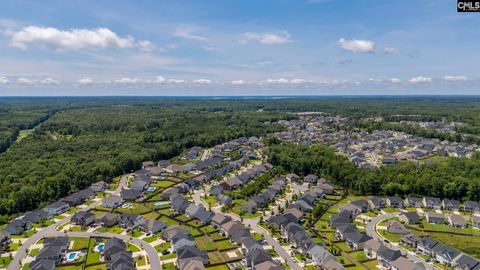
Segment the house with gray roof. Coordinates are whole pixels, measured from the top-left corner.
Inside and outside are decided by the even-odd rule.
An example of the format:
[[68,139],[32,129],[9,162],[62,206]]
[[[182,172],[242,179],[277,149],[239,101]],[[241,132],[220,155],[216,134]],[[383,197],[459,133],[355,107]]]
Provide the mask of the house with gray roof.
[[118,214],[111,213],[107,213],[107,214],[103,216],[100,220],[102,228],[103,227],[111,227],[119,223],[120,218]]
[[112,195],[102,199],[102,207],[107,208],[115,208],[120,207],[123,203],[123,198],[117,195]]
[[180,269],[184,269],[183,268],[188,261],[192,260],[196,260],[200,261],[204,264],[208,264],[208,260],[207,253],[203,251],[198,250],[196,247],[188,246],[182,246],[184,247],[178,249],[177,252],[177,263]]
[[372,259],[377,258],[377,254],[378,250],[384,245],[379,241],[374,239],[368,239],[364,244],[364,254],[365,254],[367,258]]
[[326,261],[333,259],[335,259],[335,256],[334,256],[324,248],[318,244],[314,244],[309,248],[308,253],[309,256],[315,264],[319,266],[323,265]]
[[149,234],[154,234],[161,231],[162,230],[167,227],[167,224],[166,223],[155,220],[149,219],[144,219],[142,223],[139,225],[139,229],[143,232]]
[[413,224],[419,224],[420,222],[420,217],[417,212],[402,212],[401,214],[400,212],[399,219],[400,221],[406,224],[412,225]]
[[194,247],[195,245],[195,239],[192,237],[190,236],[180,235],[177,237],[173,237],[171,240],[172,247],[174,252],[175,252],[183,247],[188,246]]
[[434,255],[434,249],[433,249],[438,243],[439,242],[435,240],[428,237],[423,237],[417,243],[417,253],[420,253],[425,255],[432,256]]
[[381,246],[377,252],[377,259],[379,264],[383,267],[389,269],[391,269],[392,265],[392,263],[400,257],[402,256],[400,251],[398,250],[394,250],[384,246]]
[[441,201],[439,198],[431,197],[423,197],[423,207],[428,209],[432,209],[439,210],[441,209]]
[[74,214],[74,215],[71,219],[71,223],[74,224],[81,226],[88,226],[94,222],[95,222],[96,217],[95,214],[85,211],[78,211],[78,212]]
[[68,203],[60,201],[58,201],[44,207],[43,210],[51,214],[52,215],[59,215],[69,210],[70,209],[70,205]]
[[409,208],[422,208],[423,206],[423,200],[422,198],[414,197],[407,197],[405,200],[405,206]]
[[390,233],[397,234],[409,234],[410,232],[403,224],[396,220],[391,220],[387,222],[387,226],[386,231]]
[[478,216],[472,216],[472,228],[477,229],[479,229],[480,231],[480,217]]
[[452,265],[455,269],[460,270],[480,269],[480,260],[474,258],[470,256],[463,254],[461,254],[455,258],[452,262]]
[[387,196],[386,201],[387,206],[394,208],[403,208],[403,199],[402,199],[398,197],[388,197]]
[[435,256],[435,260],[444,265],[448,266],[452,266],[453,260],[462,253],[459,252],[459,251],[452,248],[446,245],[439,243],[433,247],[433,249]]
[[451,214],[447,215],[448,224],[453,227],[458,228],[465,228],[468,226],[467,221],[462,215],[454,214]]
[[460,209],[460,202],[457,200],[443,199],[442,202],[442,208],[446,210],[459,211]]
[[347,244],[350,248],[354,250],[363,249],[365,242],[373,238],[364,233],[354,232],[355,233],[351,233],[345,234],[345,239]]
[[475,201],[466,201],[464,204],[464,211],[467,212],[473,213],[480,214],[480,203],[479,203]]
[[412,270],[424,270],[426,269],[424,265],[421,263],[415,263],[409,260],[405,257],[402,256],[398,258],[391,263],[391,269],[394,270],[407,270],[405,269]]
[[55,270],[56,268],[56,262],[55,260],[45,259],[36,259],[30,263],[28,267],[30,270]]
[[428,223],[435,224],[445,224],[445,216],[442,214],[429,212],[429,213],[426,214],[426,219]]

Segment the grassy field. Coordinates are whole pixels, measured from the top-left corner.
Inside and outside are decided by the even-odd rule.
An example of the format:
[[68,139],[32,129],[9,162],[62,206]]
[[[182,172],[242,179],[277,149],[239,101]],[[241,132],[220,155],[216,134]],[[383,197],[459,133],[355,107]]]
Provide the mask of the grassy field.
[[379,234],[391,242],[393,242],[398,243],[403,235],[401,234],[396,234],[390,233],[385,230],[378,230]]
[[73,241],[73,245],[72,250],[76,250],[87,249],[89,244],[89,238],[81,237],[73,237],[69,239],[71,240],[69,241]]
[[451,234],[439,233],[428,233],[429,237],[437,240],[449,246],[457,249],[465,253],[480,259],[480,237],[468,236],[463,236]]

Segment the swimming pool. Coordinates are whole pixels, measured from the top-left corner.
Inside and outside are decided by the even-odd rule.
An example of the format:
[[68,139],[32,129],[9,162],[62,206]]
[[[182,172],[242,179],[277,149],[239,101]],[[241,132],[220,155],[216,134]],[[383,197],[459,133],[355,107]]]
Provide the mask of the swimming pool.
[[72,261],[76,259],[77,255],[77,253],[75,252],[71,252],[73,253],[69,253],[68,258],[68,260]]
[[100,244],[99,246],[98,244],[98,249],[100,252],[104,250],[104,244]]
[[170,203],[166,201],[159,201],[154,203],[155,206],[159,206],[164,205]]

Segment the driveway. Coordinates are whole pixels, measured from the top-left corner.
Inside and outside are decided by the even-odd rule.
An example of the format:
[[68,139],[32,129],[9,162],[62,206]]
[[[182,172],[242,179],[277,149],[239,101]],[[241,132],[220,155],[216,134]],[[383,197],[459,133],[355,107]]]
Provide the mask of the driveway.
[[412,252],[410,252],[391,243],[385,243],[383,237],[377,234],[375,229],[375,225],[382,220],[391,218],[396,217],[401,213],[399,212],[392,213],[387,213],[383,214],[371,219],[371,221],[366,224],[365,227],[366,234],[374,239],[379,241],[383,243],[390,248],[394,250],[398,250],[410,260],[416,263],[422,263],[426,269],[431,270],[436,268],[426,262],[422,259],[418,257]]
[[[27,250],[39,240],[45,237],[59,235],[65,235],[64,233],[56,231],[56,228],[62,224],[68,222],[71,218],[71,216],[59,220],[55,223],[44,228],[40,230],[26,240],[19,248],[13,258],[11,262],[7,268],[7,270],[18,270],[20,267],[20,261],[27,257]],[[127,181],[127,177],[125,174],[121,179],[117,188],[112,194],[118,194],[121,192],[122,188],[126,186]],[[100,204],[102,200],[99,200],[89,205],[82,210],[87,211],[94,208]],[[99,237],[97,236],[113,237],[108,235],[112,235],[120,238],[121,235],[105,234],[83,233],[85,234],[89,234]],[[158,260],[158,254],[155,253],[156,257],[151,257],[150,261],[153,266],[155,259]],[[144,244],[144,247],[149,246]],[[160,267],[155,269],[161,269]],[[67,233],[70,234],[70,232]]]
[[[291,269],[296,270],[300,270],[302,269],[291,255],[287,253],[283,247],[267,232],[258,226],[259,218],[254,219],[244,219],[243,222],[244,225],[250,225],[250,229],[262,235],[267,243],[274,248],[274,249],[285,261],[289,265]],[[196,190],[193,197],[194,203],[199,204],[203,204],[206,209],[210,208],[207,204],[201,200],[201,190]],[[234,220],[240,221],[241,220],[239,216],[228,213],[222,213],[218,207],[212,208],[213,212],[222,214],[226,215],[230,217]]]

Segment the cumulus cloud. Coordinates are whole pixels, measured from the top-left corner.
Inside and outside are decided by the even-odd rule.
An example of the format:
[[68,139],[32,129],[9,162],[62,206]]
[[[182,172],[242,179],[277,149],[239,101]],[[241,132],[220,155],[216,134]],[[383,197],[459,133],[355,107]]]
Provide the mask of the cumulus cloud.
[[230,82],[232,83],[230,84],[235,85],[243,85],[247,83],[243,80],[234,80]]
[[280,78],[278,79],[267,79],[262,82],[262,83],[269,84],[288,84],[289,82],[290,81],[284,78]]
[[466,81],[467,79],[467,77],[465,76],[445,76],[444,79],[446,81]]
[[77,80],[77,83],[82,84],[89,84],[93,83],[93,80],[91,78],[87,77],[85,78],[84,78]]
[[167,81],[163,76],[158,76],[155,78],[155,82],[158,83],[163,83]]
[[384,50],[385,53],[390,54],[396,54],[400,52],[401,51],[397,48],[391,47],[385,47]]
[[397,78],[390,78],[389,81],[396,84],[401,83],[401,80]]
[[282,32],[270,33],[263,33],[247,32],[243,34],[239,42],[243,44],[247,43],[252,42],[257,42],[262,44],[271,45],[275,45],[288,43],[292,42],[290,35],[287,31],[280,31]]
[[342,49],[354,52],[355,53],[373,53],[375,49],[375,43],[369,40],[356,40],[358,39],[349,40],[342,38],[337,42]]
[[124,84],[135,84],[143,82],[140,79],[124,77],[125,78],[120,78],[122,79],[115,80],[115,83]]
[[212,80],[206,79],[201,78],[203,79],[198,79],[191,81],[195,84],[209,84],[213,83],[210,81]]
[[154,50],[155,49],[155,45],[149,41],[147,40],[141,40],[136,43],[136,45],[139,49],[140,51],[145,52],[150,52]]
[[46,78],[38,81],[40,82],[38,83],[45,85],[59,85],[60,83],[59,81],[51,78]]
[[3,76],[0,76],[0,85],[5,85],[10,84],[10,82],[7,77]]
[[195,26],[189,25],[181,25],[177,27],[176,28],[173,35],[177,37],[194,40],[203,41],[207,40],[207,38],[198,34],[199,28]]
[[11,37],[10,46],[22,49],[26,49],[29,45],[38,44],[58,51],[79,50],[85,49],[96,50],[111,48],[115,48],[120,49],[137,47],[141,50],[146,51],[153,49],[154,45],[150,41],[144,40],[136,42],[134,38],[130,36],[121,37],[114,32],[107,28],[80,29],[61,30],[53,27],[29,26],[18,31],[9,33]]
[[419,77],[414,77],[409,80],[410,83],[428,83],[432,82],[432,78],[428,77],[418,76]]
[[34,83],[34,81],[26,78],[21,77],[17,79],[16,83],[20,85],[33,85]]
[[181,79],[169,79],[168,78],[167,83],[176,84],[180,84],[185,83],[188,81]]
[[290,84],[298,84],[296,85],[301,84],[310,83],[311,81],[306,80],[302,79],[292,79],[291,81],[290,79]]

